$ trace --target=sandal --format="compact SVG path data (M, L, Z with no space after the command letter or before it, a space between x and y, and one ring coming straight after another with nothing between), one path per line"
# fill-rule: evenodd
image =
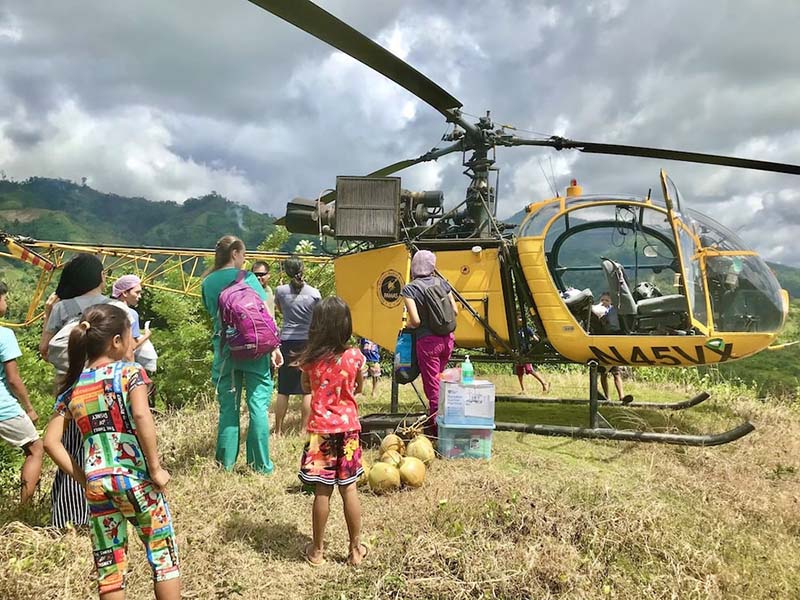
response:
M368 555L370 550L370 546L364 542L360 542L359 547L361 549L363 549L361 560L358 564L352 562L348 556L347 564L354 567L358 566L366 559Z
M309 550L313 547L313 543L307 543L304 548L303 553L304 560L310 565L314 567L317 567L325 565L327 561L324 557L317 561L312 560L309 555Z

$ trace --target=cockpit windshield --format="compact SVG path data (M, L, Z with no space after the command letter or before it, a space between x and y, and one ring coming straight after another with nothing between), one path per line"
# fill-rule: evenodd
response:
M774 332L782 328L784 317L783 300L779 283L766 263L748 248L736 234L706 215L693 211L686 212L703 249L708 287L716 331Z
M750 250L736 233L727 228L708 216L691 209L686 211L686 221L691 223L702 247L728 251L733 250L749 251Z
M650 197L569 196L544 203L523 222L519 234L520 238L543 238L544 251L551 276L565 303L581 326L591 333L601 333L584 307L609 293L620 317L619 334L707 335L713 332L776 332L782 327L785 316L784 298L777 280L767 264L734 233L711 218L688 207L674 182L662 171L663 205L651 201Z

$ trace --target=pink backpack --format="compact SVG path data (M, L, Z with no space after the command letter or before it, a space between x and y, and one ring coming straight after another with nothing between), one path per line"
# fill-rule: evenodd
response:
M247 271L241 270L234 281L221 292L218 301L218 306L221 329L221 348L225 343L229 346L232 359L254 359L270 353L281 344L276 324L266 308L263 300L256 290L244 281Z

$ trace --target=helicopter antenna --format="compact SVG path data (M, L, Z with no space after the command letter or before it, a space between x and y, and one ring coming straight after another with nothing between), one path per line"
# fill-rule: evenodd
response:
M548 157L549 161L549 164L554 187L555 187L554 194L555 197L559 197L559 195L556 177L554 173L553 165L552 160L552 156Z
M497 208L499 204L500 180L500 167L495 169L496 174L495 185L495 194L493 208L493 217L496 217L497 213Z
M557 197L557 190L555 189L554 182L551 181L544 169L542 163L541 158L538 158L537 161L540 169L553 194L554 197Z

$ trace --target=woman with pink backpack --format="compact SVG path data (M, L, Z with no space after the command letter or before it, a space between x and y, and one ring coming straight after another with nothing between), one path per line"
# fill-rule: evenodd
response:
M232 470L237 458L239 449L239 409L243 387L248 408L250 421L246 443L247 464L257 472L268 474L273 471L273 464L269 456L269 425L267 415L273 388L269 365L271 360L277 368L283 363L276 327L264 303L267 297L257 278L252 273L243 270L246 249L243 241L234 236L224 236L216 243L214 269L202 282L202 301L213 322L213 351L212 378L219 404L219 420L216 451L216 460L226 470ZM247 319L237 328L236 318Z

